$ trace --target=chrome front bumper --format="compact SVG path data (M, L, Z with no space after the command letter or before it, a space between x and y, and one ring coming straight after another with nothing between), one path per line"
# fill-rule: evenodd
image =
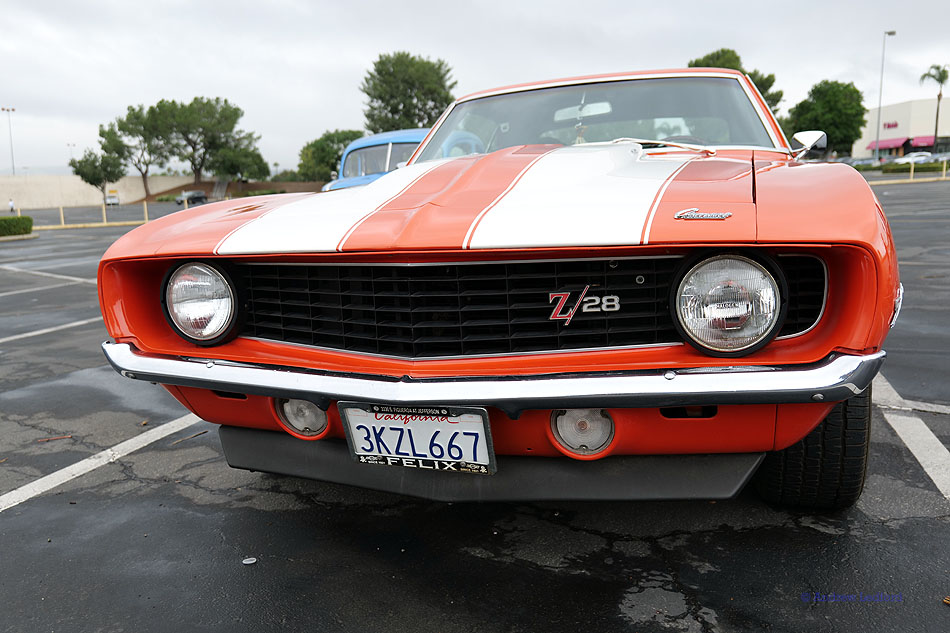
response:
M329 373L296 368L205 359L146 355L125 344L103 343L102 348L111 365L125 377L159 383L275 397L308 399L326 408L334 399L412 405L492 406L514 417L527 409L661 407L699 405L802 403L842 401L865 390L884 362L885 351L862 356L835 354L811 365L706 367L688 369L519 376L491 376L440 378L395 378L375 375Z

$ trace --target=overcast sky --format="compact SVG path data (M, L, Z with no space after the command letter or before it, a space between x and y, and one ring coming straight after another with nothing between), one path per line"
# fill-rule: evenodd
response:
M776 74L776 88L784 90L783 112L804 98L812 85L823 79L853 82L863 92L866 106L877 105L883 31L895 29L898 36L888 38L883 103L935 97L936 84L919 85L919 77L933 63L950 64L950 1L791 2L540 0L425 2L410 0L310 2L294 0L203 2L199 0L105 1L0 0L0 106L17 108L12 120L17 173L48 173L97 143L97 126L125 113L127 105L154 103L163 98L187 101L196 96L223 97L245 110L239 127L261 135L259 146L267 162L295 168L301 146L332 128L363 128L361 80L379 54L401 50L448 62L457 81L456 96L495 86L572 75L685 66L689 60L723 47L736 49L747 68ZM6 116L0 118L0 174L10 174L11 164Z

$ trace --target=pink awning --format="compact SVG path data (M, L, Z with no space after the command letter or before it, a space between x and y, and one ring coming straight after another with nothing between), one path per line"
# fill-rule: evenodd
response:
M896 138L881 140L877 148L882 149L893 149L902 146L908 139L908 137L899 137L901 138ZM872 141L867 147L867 149L874 150L876 145L876 141Z
M933 146L934 142L934 135L927 135L925 136L920 136L914 137L911 141L911 146L916 147Z

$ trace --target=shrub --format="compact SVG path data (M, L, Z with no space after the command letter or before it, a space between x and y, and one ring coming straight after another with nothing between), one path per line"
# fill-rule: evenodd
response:
M0 217L0 236L21 235L27 235L32 232L33 218L28 216L18 216L14 217Z
M176 202L176 195L172 194L167 194L165 195L161 195L156 197L156 202Z
M896 164L893 163L882 166L882 173L910 173L910 164ZM914 170L915 174L923 172L938 172L942 170L942 163L925 163L921 164L914 164Z

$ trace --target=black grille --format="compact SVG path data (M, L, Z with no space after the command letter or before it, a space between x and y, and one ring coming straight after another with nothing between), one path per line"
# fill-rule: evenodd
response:
M235 275L248 301L243 335L328 348L410 358L497 354L639 345L678 341L668 308L669 285L679 258L646 258L642 259L398 266L388 265L237 265ZM619 311L585 312L578 308L568 326L564 320L550 320L555 303L549 299L552 292L571 293L562 313L574 307L587 285L587 297L618 296Z
M779 336L788 336L800 333L810 328L820 317L825 298L825 270L821 261L816 257L801 255L785 255L778 258L789 286L789 303L787 315Z
M333 349L409 358L486 355L629 346L679 342L669 310L670 285L681 258L657 258L423 265L353 265L237 264L234 277L247 304L241 335ZM789 311L780 335L787 336L807 330L820 317L825 291L824 267L816 257L795 255L779 257L790 287ZM570 322L550 319L558 300L550 301L550 293L570 293L561 314L572 310L588 285L586 297L618 296L620 309L616 311L585 312L579 307Z

